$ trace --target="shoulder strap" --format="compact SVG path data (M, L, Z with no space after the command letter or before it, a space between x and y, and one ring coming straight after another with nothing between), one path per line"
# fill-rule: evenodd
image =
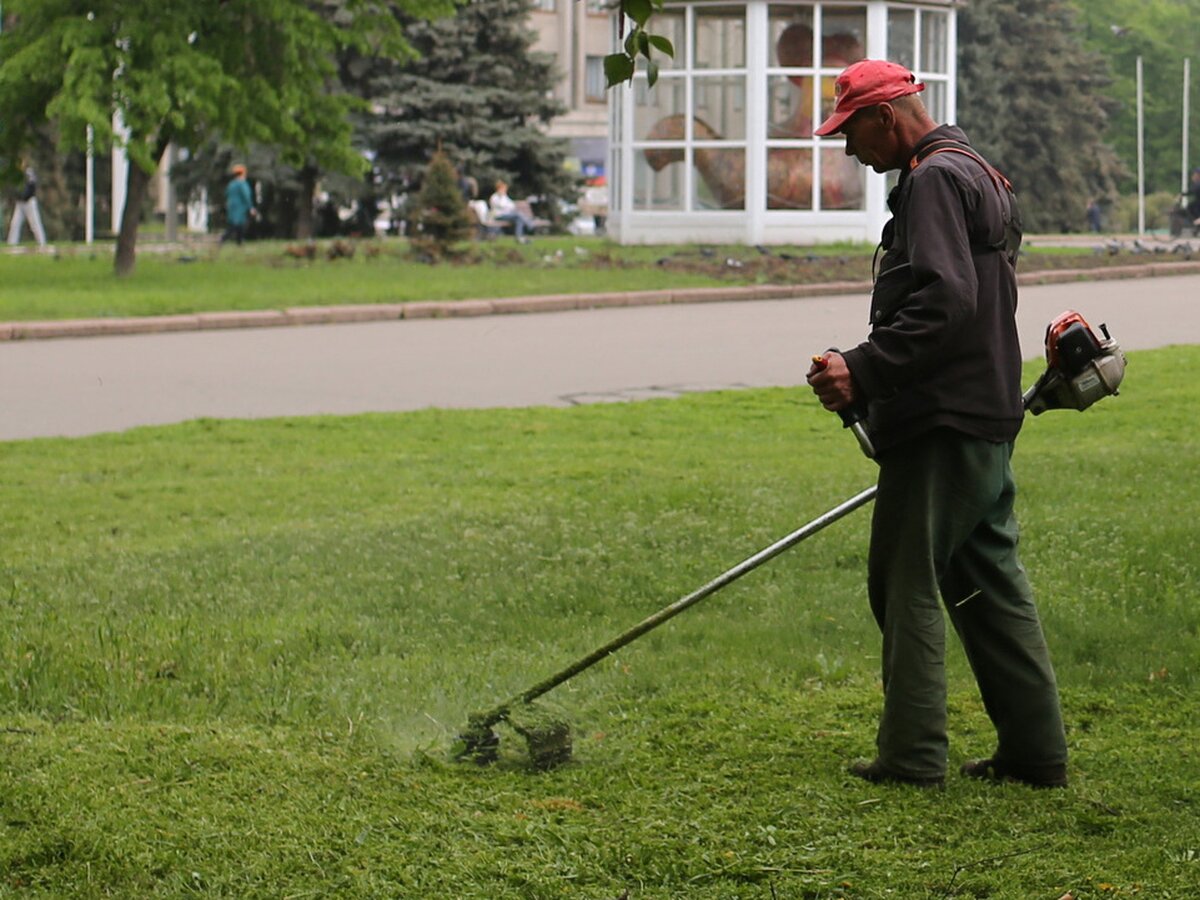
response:
M1011 262L1015 264L1018 250L1021 242L1021 228L1014 190L1010 181L1001 173L970 147L952 139L942 139L931 143L918 154L914 155L909 164L910 172L915 169L924 161L940 153L956 153L967 157L975 161L989 177L1005 209L1004 237L991 248L1005 251Z

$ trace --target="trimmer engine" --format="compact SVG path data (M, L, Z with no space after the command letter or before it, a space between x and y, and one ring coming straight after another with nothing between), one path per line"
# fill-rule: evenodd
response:
M1103 335L1102 341L1078 312L1068 310L1055 318L1047 327L1045 341L1048 369L1024 395L1024 404L1032 414L1037 415L1049 409L1086 409L1104 397L1117 394L1125 373L1126 361L1124 355L1104 324L1099 327Z

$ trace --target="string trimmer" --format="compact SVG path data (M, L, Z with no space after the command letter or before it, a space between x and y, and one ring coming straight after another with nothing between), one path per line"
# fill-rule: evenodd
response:
M500 740L493 727L505 721L525 739L531 761L538 769L548 769L570 760L572 745L569 724L535 707L533 701L628 644L872 500L878 489L873 485L729 569L696 590L687 594L553 675L519 693L493 709L471 715L465 730L459 737L455 758L487 764L497 760ZM1101 340L1079 314L1069 310L1056 317L1047 328L1045 342L1048 369L1023 396L1024 407L1036 416L1049 409L1086 409L1103 397L1117 394L1125 369L1125 357L1103 324ZM841 416L847 427L852 429L865 453L871 456L871 446L862 416L846 412Z

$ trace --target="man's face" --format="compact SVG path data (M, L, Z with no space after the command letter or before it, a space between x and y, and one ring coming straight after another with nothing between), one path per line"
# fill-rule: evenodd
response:
M876 171L882 173L898 167L890 160L892 146L891 133L881 114L881 104L858 110L845 122L840 130L846 137L846 155L856 157L860 163L871 167Z

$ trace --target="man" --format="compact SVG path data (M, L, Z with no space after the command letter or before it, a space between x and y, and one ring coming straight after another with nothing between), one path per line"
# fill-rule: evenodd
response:
M221 238L221 244L233 238L239 246L244 242L249 217L256 214L251 189L247 181L247 168L239 164L232 168L233 177L226 186L226 205L227 227Z
M45 247L47 243L36 196L37 184L36 174L32 167L25 167L25 181L18 197L10 224L8 243L15 246L20 243L24 223L27 219L35 239L40 247Z
M1020 239L1018 215L1007 181L971 149L960 128L935 124L916 95L925 87L902 65L863 59L838 75L835 112L816 130L817 135L845 134L846 153L878 172L900 169L900 178L888 201L893 217L883 230L881 264L872 295L870 336L845 354L830 350L809 372L808 382L828 410L864 405L880 468L868 563L868 596L883 637L882 667L884 699L875 760L852 763L850 773L869 781L941 786L947 764L945 630L939 595L964 646L998 739L992 757L966 763L961 771L968 776L1065 787L1067 752L1056 683L1029 583L1018 557L1011 454L1023 417L1016 310L1015 262Z

